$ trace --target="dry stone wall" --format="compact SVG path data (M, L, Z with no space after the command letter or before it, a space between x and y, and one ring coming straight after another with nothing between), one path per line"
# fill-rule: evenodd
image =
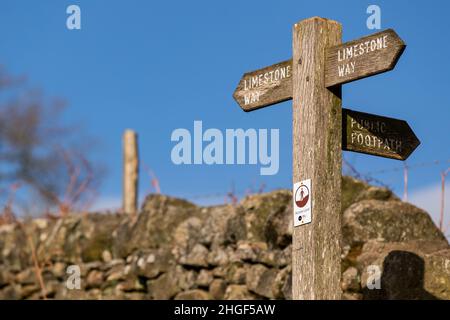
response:
M149 195L135 220L120 214L103 214L74 215L58 220L36 219L17 224L0 226L0 299L40 299L44 297L60 299L291 299L291 251L292 221L291 191L280 190L269 193L249 196L235 206L200 207L186 201L161 195ZM343 177L342 212L335 212L343 215L342 287L345 299L450 299L450 246L426 212L396 198L389 190L371 186L352 178ZM68 266L78 266L80 271L80 289L71 289ZM33 254L38 262L39 269L34 265ZM369 289L378 283L381 288Z

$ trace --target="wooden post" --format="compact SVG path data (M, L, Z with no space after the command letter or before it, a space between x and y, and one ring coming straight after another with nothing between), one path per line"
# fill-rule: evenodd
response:
M450 174L450 168L449 168L442 172L441 173L441 207L440 214L439 229L443 232L445 232L444 223L444 217L445 197L445 184L446 176L449 172Z
M342 160L341 151L342 124L341 91L340 85L327 89L325 85L325 72L326 48L341 44L341 25L337 22L317 17L313 17L295 24L293 28L293 183L311 178L312 212L312 222L293 229L293 259L292 264L293 284L293 299L341 299L340 283L341 273L341 179Z
M138 193L138 176L139 168L138 153L137 134L132 130L125 130L123 137L123 209L124 213L132 215L136 215L137 211Z

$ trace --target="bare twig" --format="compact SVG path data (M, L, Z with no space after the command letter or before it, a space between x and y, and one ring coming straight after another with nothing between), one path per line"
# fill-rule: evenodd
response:
M47 292L42 275L42 270L39 264L33 240L30 234L28 234L22 224L20 224L26 234L31 251L32 255L32 258L34 266L36 276L38 279L42 294L43 299L46 300L47 298Z
M86 177L79 183L78 187L72 194L68 194L67 197L70 197L70 203L73 204L79 201L83 192L87 191L94 177L93 171L89 163L84 157L80 155L80 160L83 167L86 172ZM79 166L79 171L81 171L81 169Z
M362 175L359 171L355 170L357 169L345 159L343 159L343 165L349 169L350 171L350 175L357 179L364 181L367 183L375 183L382 187L389 188L389 186L380 180L377 179L373 177L368 174Z
M258 190L258 193L261 194L263 193L266 187L266 184L265 183L261 183L261 184Z
M79 203L84 192L88 191L94 178L94 174L89 162L81 155L77 155L70 153L59 147L59 152L63 158L68 175L69 180L67 183L64 194L60 196L57 194L39 185L35 185L36 188L49 199L50 199L56 204L59 209L59 216L63 217L67 215L70 211L74 210L75 206ZM73 159L78 158L78 165ZM82 172L86 172L84 176L81 175ZM80 206L85 208L87 206ZM28 182L32 184L32 181Z
M0 224L8 224L15 223L17 220L13 211L13 206L15 198L16 191L21 187L21 183L14 183L10 185L9 190L8 199L5 205L2 213L0 217Z
M151 186L155 191L157 194L161 194L160 184L159 180L153 171L145 164L144 165L145 171L146 171L150 178L150 182Z
M228 192L227 192L225 201L228 202L227 200L230 200L232 205L235 206L237 204L238 200L238 198L236 194L234 183L232 183L231 188L232 189Z
M8 223L16 223L22 230L25 234L27 238L28 244L30 248L36 276L38 280L42 293L44 301L47 297L47 294L45 286L42 275L42 270L39 265L33 240L31 236L27 231L25 227L22 222L16 219L13 210L14 201L17 190L21 187L21 183L15 183L10 186L10 192L7 203L6 203L3 214L5 222Z

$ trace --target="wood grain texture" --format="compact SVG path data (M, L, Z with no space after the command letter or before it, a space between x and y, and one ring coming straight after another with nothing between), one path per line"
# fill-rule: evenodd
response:
M250 111L292 99L292 60L287 60L255 71L249 72L244 74L234 92L233 96L236 101L244 111Z
M330 87L339 84L343 84L388 71L393 69L404 50L406 46L392 28L381 32L336 46L328 48L326 52L325 77L325 86Z
M342 146L343 150L351 151L400 160L406 160L417 147L420 142L406 121L351 110L347 109L343 109L343 141Z
M123 199L123 212L127 214L133 215L137 215L138 189L138 174L139 168L138 151L137 134L132 130L125 130L123 137Z
M341 299L340 281L341 275L341 173L342 163L341 154L342 130L340 86L333 88L333 92L325 87L325 51L327 47L335 46L341 43L341 25L337 22L316 17L297 23L293 29L293 183L310 178L312 180L312 223L294 228L293 235L292 269L293 279L293 299Z

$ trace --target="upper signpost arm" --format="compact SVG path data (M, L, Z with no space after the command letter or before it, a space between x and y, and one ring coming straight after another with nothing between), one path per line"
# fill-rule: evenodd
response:
M325 86L330 87L339 84L343 84L388 71L393 69L405 49L406 45L393 29L388 29L362 38L331 47L326 50L325 79Z

